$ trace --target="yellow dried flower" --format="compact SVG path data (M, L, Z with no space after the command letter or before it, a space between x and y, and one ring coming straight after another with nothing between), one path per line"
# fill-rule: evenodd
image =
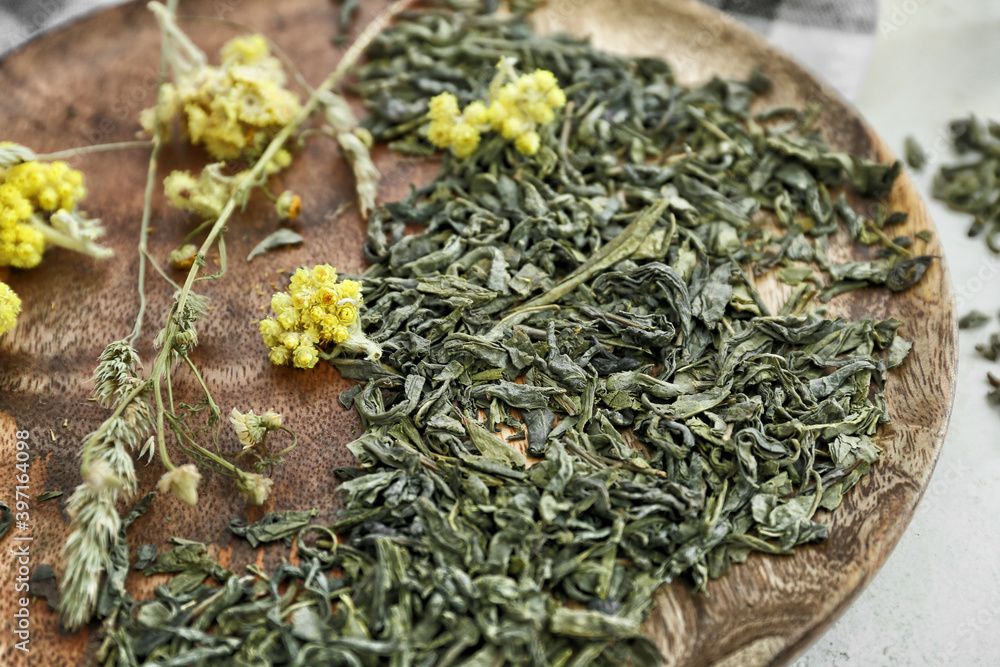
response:
M40 264L46 245L57 245L95 257L109 257L111 251L96 244L95 240L103 233L98 220L89 220L77 208L77 204L86 195L81 172L72 169L64 162L17 161L18 157L34 157L33 153L25 148L8 142L0 146L0 157L4 163L0 167L0 266L13 266L17 268L32 268Z
M179 113L183 130L192 143L202 145L218 160L257 156L278 131L292 121L301 109L299 98L286 88L286 78L280 62L272 56L266 39L261 34L232 38L221 49L222 64L218 66L196 63L173 68L179 73L175 82L164 89L158 119L153 108L141 113L140 120L146 132L152 133L157 122L165 123ZM282 168L281 160L276 160L275 170Z
M248 64L252 65L270 55L269 47L266 39L259 34L233 38L223 46L220 53L224 62Z
M515 142L516 149L523 154L528 155L535 155L540 147L540 137L535 131L529 131L518 136Z
M295 351L293 357L293 363L296 368L309 369L315 367L319 360L318 353L315 347L309 346L300 346Z
M290 363L292 356L290 351L281 346L275 346L270 349L269 358L272 363L276 365L287 365Z
M275 316L261 320L259 327L265 343L270 349L269 359L277 365L292 365L298 368L313 368L319 361L319 347L330 344L337 346L334 351L361 352L376 360L382 355L379 346L365 337L360 328L359 308L362 302L361 287L358 282L349 280L338 282L337 271L328 265L319 265L310 270L301 267L292 275L288 291L272 295L271 306Z
M541 139L537 129L555 120L555 110L566 105L565 93L558 87L558 81L552 72L540 69L530 74L516 75L513 59L502 58L497 67L498 73L490 87L489 105L481 101L473 101L460 113L457 98L449 93L443 93L431 99L429 104L427 136L430 142L439 148L450 148L459 159L471 156L480 144L482 134L491 130L500 132L505 139L513 141L516 149L525 155L534 155L539 151Z
M21 301L17 295L6 283L0 282L0 335L14 328L16 324L17 317L21 309Z
M470 156L478 146L480 142L480 133L476 128L469 124L464 122L460 122L453 127L451 137L452 141L451 146L457 157L464 158Z
M486 125L490 123L488 110L485 104L480 101L475 101L467 106L463 114L465 121L474 126Z
M432 120L441 122L450 121L460 114L457 98L452 93L443 93L432 98L429 104L429 115Z

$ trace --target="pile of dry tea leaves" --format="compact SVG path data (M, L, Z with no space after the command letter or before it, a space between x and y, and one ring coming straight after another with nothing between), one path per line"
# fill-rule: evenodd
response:
M349 446L361 465L338 471L345 508L332 525L313 525L308 512L269 515L259 524L233 523L233 531L257 544L298 536L298 561L256 580L219 568L200 543L182 542L145 564L147 573L178 573L152 600L137 603L123 595L101 657L114 664L353 665L655 665L662 659L640 630L660 585L683 577L699 589L756 551L779 555L828 536L815 512L833 508L880 456L872 437L888 418L883 392L887 371L903 362L911 343L896 335L901 322L833 318L814 306L848 290L872 287L903 290L918 282L932 260L890 240L885 230L902 219L883 210L869 220L848 201L887 195L900 169L832 150L815 127L816 110L755 113L750 105L770 84L764 76L681 87L662 60L608 55L572 37L536 35L524 16L503 17L463 7L413 11L376 41L354 87L371 109L366 124L376 139L403 153L432 154L426 131L429 98L449 92L463 105L483 99L499 58L516 58L519 71L551 70L568 100L557 121L540 129L538 153L525 156L498 134L487 135L467 159L446 154L434 182L374 211L368 229L362 325L384 352L379 362L331 357L330 363L359 384L340 398L360 415L366 432ZM755 288L755 277L769 270L796 289L774 313ZM830 237L845 227L866 259L835 265L826 254Z
M974 116L952 121L949 126L952 147L958 159L955 163L942 165L934 177L933 195L956 211L970 214L974 217L967 234L972 238L984 234L986 246L994 253L1000 253L1000 124L991 120L983 121ZM996 361L1000 352L1000 333L992 333L987 343L975 345L975 349L987 360ZM988 323L992 318L978 311L970 311L959 319L959 329L978 328ZM987 397L992 404L1000 404L1000 377L988 372L987 377L990 388Z

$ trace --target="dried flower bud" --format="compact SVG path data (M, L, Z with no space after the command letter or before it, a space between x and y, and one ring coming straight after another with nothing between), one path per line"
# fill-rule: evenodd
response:
M172 251L168 256L167 260L171 267L178 269L188 269L194 264L198 251L198 247L193 244L185 244Z
M262 505L269 497L273 484L273 480L256 473L241 475L238 482L238 490L249 503L256 505Z
M198 500L197 487L201 476L194 464L185 464L165 473L160 479L157 486L158 490L162 493L170 492L181 501L193 506L197 505Z
M301 200L299 196L286 189L278 198L275 205L276 211L280 219L285 220L292 220L296 219L301 211Z
M270 410L260 416L260 424L268 430L276 430L282 428L282 415Z

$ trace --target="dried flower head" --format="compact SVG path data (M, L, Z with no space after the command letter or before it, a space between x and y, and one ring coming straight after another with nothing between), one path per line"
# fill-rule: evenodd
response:
M282 428L283 419L281 415L272 410L268 410L259 417L261 425L262 425L269 430L276 430Z
M253 410L243 413L234 407L230 417L230 421L239 440L245 449L253 447L261 443L266 435L268 428L261 423L261 418L255 414Z
M298 97L286 88L286 77L279 60L271 56L267 40L261 35L235 37L222 47L220 66L207 65L203 54L185 36L182 41L183 49L176 49L170 58L175 81L162 86L156 107L145 110L139 118L145 130L151 134L158 123L166 127L174 116L179 115L184 133L194 145L203 145L215 159L225 160L259 155L273 136L294 119L301 107ZM168 12L154 10L164 31L176 38L181 35Z
M489 105L476 100L460 111L456 97L450 93L441 93L430 100L428 117L431 121L427 130L428 139L439 148L450 148L458 158L469 157L479 145L482 134L491 130L500 132L505 139L513 141L517 150L525 155L535 155L541 144L538 128L553 121L555 117L555 110L566 106L566 97L552 72L539 69L530 74L516 75L515 59L503 57L497 65L498 72L491 85Z
M259 327L266 345L270 348L270 359L278 365L291 363L298 368L313 368L319 360L319 346L331 343L342 351L366 354L371 359L381 358L381 348L365 336L360 327L359 308L363 300L360 283L350 280L338 281L337 271L328 265L317 265L311 270L300 268L293 275L287 292L273 294L271 305L275 315L260 322Z
M180 500L195 507L198 502L197 486L201 479L201 475L194 464L188 463L175 468L162 475L157 485L158 490L162 493L170 492Z
M244 473L240 475L237 487L242 496L250 503L256 505L262 505L269 497L273 484L273 480L257 473Z
M0 282L0 335L9 331L15 327L17 317L21 309L21 301L17 295L6 283Z
M302 208L301 200L299 196L286 189L278 198L275 204L276 211L280 219L285 220L293 220L297 218Z
M187 243L175 249L169 253L167 260L171 267L177 269L189 269L194 263L198 252L198 248L195 244Z
M102 247L95 242L103 233L98 220L89 220L76 206L86 193L82 173L72 169L64 162L45 163L34 160L27 161L19 159L33 154L27 149L11 144L0 145L0 266L12 266L18 268L32 268L38 265L47 246L55 245L99 258L109 257L112 253L110 249Z
M253 410L243 413L234 407L229 418L238 437L245 450L263 442L268 431L275 430L282 428L282 416L274 411L269 410L260 415L256 415Z

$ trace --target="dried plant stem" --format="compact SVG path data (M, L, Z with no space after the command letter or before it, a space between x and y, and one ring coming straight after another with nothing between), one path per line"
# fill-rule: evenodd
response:
M129 338L133 341L137 340L141 332L145 314L147 302L145 286L146 266L148 255L148 234L151 217L152 199L155 185L158 166L158 158L162 145L162 134L158 126L154 128L153 145L148 167L144 198L144 206L141 221L140 238L138 246L139 256L139 266L137 282L137 287L140 303L133 330ZM161 65L160 82L162 83L165 73L166 65L164 61ZM157 116L157 124L162 123Z
M81 446L81 473L84 481L71 496L68 507L72 520L73 529L63 549L64 571L60 583L61 594L60 612L64 625L72 631L90 621L96 607L102 573L107 570L112 549L118 538L121 522L115 505L120 490L113 479L102 480L91 470L95 461L101 459L109 464L110 472L123 483L120 488L130 495L134 490L134 467L127 445L133 449L144 434L144 424L120 422L127 409L141 410L144 406L136 402L149 385L135 377L136 384L128 391L120 392L113 412ZM127 142L86 147L39 156L43 159L53 159L109 150L152 146L140 234L140 262L138 284L140 299L139 312L131 335L122 342L131 352L131 344L140 334L146 306L145 289L145 253L157 161L162 141L158 131L151 142ZM158 95L166 76L166 48L162 48L157 91ZM175 11L178 0L168 0L169 11ZM129 441L113 437L123 433Z
M136 148L147 148L155 146L155 141L140 141L132 141L97 144L85 146L49 153L36 155L34 159L39 160L53 160L66 159L88 154L95 153Z

